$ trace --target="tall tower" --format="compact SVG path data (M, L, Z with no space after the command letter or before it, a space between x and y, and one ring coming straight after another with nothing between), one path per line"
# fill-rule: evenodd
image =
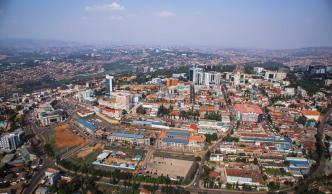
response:
M106 96L110 96L111 92L113 91L113 84L112 86L113 78L115 77L108 75L106 75L106 90L105 94Z

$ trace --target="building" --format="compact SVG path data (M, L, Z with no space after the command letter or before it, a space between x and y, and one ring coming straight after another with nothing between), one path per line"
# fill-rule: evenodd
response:
M144 137L144 135L139 134L121 133L113 133L106 138L113 142L114 141L122 141L127 142L131 144L142 145L150 145L150 138L146 137Z
M302 112L303 116L304 116L308 119L306 120L310 120L312 119L316 121L318 121L320 116L320 112L319 112L315 110L303 110Z
M18 131L13 133L7 134L5 135L0 138L0 149L5 150L15 150L21 145L24 143L24 132L22 131Z
M176 86L179 82L179 80L177 79L167 79L166 82L166 86L170 87L171 86Z
M269 80L282 80L286 78L287 74L288 73L283 72L271 71L266 71L264 77L264 79Z
M310 164L308 160L309 159L304 158L294 157L286 157L286 161L290 162L289 163L289 170L292 174L296 174L305 175L309 173L310 169Z
M106 75L105 89L106 89L105 91L105 95L107 96L111 96L110 95L113 91L113 81L114 77L109 75Z
M220 162L223 161L223 155L225 154L211 153L210 158L209 160L212 161L216 162Z
M257 105L253 104L235 104L234 106L236 119L239 121L246 122L258 122L260 117L263 113L262 109Z
M237 169L225 168L224 173L225 174L227 183L233 184L237 184L241 185L244 184L254 186L259 186L263 185L264 182L262 176L258 171L254 170Z
M189 69L189 81L190 81L195 85L202 85L204 80L204 72L203 68L199 68L194 66L193 67Z
M221 83L222 75L220 72L212 71L208 71L206 70L211 70L215 68L205 68L205 69L193 66L189 71L189 81L190 81L195 85L208 85L206 86L213 85L218 85Z
M245 84L246 80L245 81L246 77L244 72L244 68L241 66L237 66L233 73L233 84L236 86Z
M115 108L123 110L125 110L129 111L133 106L132 99L132 95L128 93L120 92L122 93L117 93L115 97L116 99L116 101Z
M81 118L77 120L77 124L82 128L86 130L88 132L92 134L94 134L95 133L97 129L96 126L91 123L87 121L82 118Z
M208 85L206 86L213 85L220 85L221 83L222 74L220 72L212 71L208 71L210 72L205 72L204 75L204 85Z
M95 105L97 103L97 99L95 95L94 96L94 91L91 89L86 89L88 90L81 91L74 96L80 101L78 102L82 102L90 105Z
M204 135L194 135L188 131L165 130L162 130L160 136L159 135L158 147L161 149L166 149L175 150L190 151L201 150L205 145L205 139L206 139Z
M49 168L45 171L45 175L48 179L50 184L52 185L56 184L57 181L61 178L60 173L60 171L53 168Z
M40 106L36 111L36 117L39 121L42 127L43 126L47 126L55 123L62 122L66 119L67 116L64 110L60 109L56 110L54 110L50 103L46 103L41 105Z

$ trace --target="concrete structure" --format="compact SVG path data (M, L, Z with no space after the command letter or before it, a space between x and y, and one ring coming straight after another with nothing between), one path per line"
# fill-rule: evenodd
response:
M113 81L114 77L109 75L106 75L106 79L105 86L106 89L105 94L106 96L110 96L113 91Z
M189 71L189 81L190 81L195 85L202 85L204 80L204 72L203 68L199 68L194 66L195 67L190 68Z
M254 104L235 104L234 106L236 119L243 122L258 122L259 118L259 116L263 114L263 112L259 106Z
M78 119L77 122L77 124L82 128L86 130L88 132L92 134L94 134L95 133L97 129L96 126L89 122L81 118L82 119Z
M261 186L264 182L261 175L258 171L253 170L237 169L225 168L224 173L225 174L227 183L233 184L237 184L241 185L243 184L255 186Z
M132 95L128 93L127 93L119 92L121 93L116 93L116 97L115 95L116 101L115 108L128 111L133 107L132 99Z
M146 137L143 136L145 135L141 135L126 133L113 133L106 138L113 142L114 141L121 141L128 142L132 144L143 145L150 145L150 138Z
M67 115L66 114L62 109L54 110L50 103L46 103L41 105L40 106L36 111L35 113L37 118L41 124L41 126L46 126L50 125L54 123L62 122L66 119Z
M159 136L158 147L162 149L178 150L189 151L200 150L204 148L205 144L205 139L206 139L204 135L194 135L187 131L164 130L163 130Z
M5 135L0 138L0 149L3 150L15 150L21 145L24 143L24 132L22 131L18 131L13 133L7 134Z

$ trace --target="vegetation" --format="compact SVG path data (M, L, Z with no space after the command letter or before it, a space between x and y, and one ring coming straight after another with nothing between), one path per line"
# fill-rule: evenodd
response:
M274 191L279 190L280 186L281 185L279 185L274 182L269 182L267 186L268 186L269 190Z
M199 111L196 110L196 111L189 110L187 111L182 110L180 113L180 118L183 119L191 119L198 120L198 119L200 115Z
M170 194L168 193L177 194L190 194L190 192L185 190L184 188L178 187L176 188L168 186L163 186L165 187L161 187L161 192L163 193Z
M307 118L305 116L301 116L297 118L296 122L300 124L305 125L307 121Z
M51 144L48 143L44 145L44 149L46 153L49 157L55 157L55 153Z
M207 144L208 143L212 143L210 142L214 141L218 140L218 135L215 133L211 134L205 134Z
M221 121L222 117L221 119L221 115L215 112L207 112L205 115L205 119L212 120Z
M232 136L228 134L229 135L225 136L223 140L229 142L238 142L239 140L239 138L235 137Z
M161 105L158 109L157 115L158 117L162 117L169 114L172 110L173 108L171 106L168 108L167 108L163 105Z
M142 107L144 106L139 106L136 110L137 113L143 115L147 114L146 113L146 109L144 108Z

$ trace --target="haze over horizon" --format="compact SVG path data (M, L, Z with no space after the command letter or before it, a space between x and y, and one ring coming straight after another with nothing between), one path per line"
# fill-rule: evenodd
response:
M205 46L243 48L278 49L325 46L332 46L332 2L328 0L315 0L274 1L258 0L247 1L243 0L229 1L177 1L173 0L167 1L154 1L150 0L134 1L124 0L110 1L102 0L94 1L90 0L78 1L45 1L39 0L29 1L5 0L0 2L0 39L17 38L30 39L57 40L94 43L105 43L150 44L196 46L200 45Z

